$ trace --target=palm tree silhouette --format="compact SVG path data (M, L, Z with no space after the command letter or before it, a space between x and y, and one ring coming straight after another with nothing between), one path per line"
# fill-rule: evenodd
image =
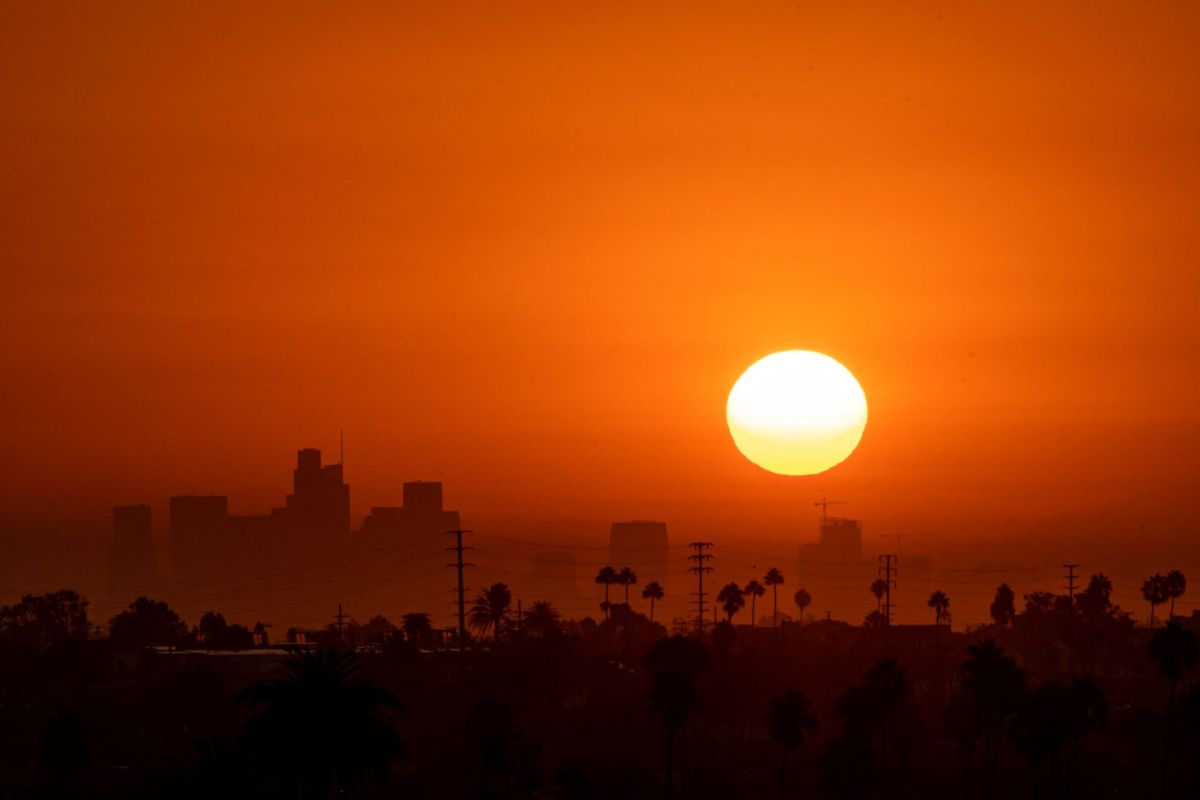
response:
M469 614L469 623L472 628L479 631L481 636L486 636L491 629L494 640L498 640L501 627L509 618L512 600L511 592L505 583L499 582L488 587L476 596Z
M744 594L740 586L735 582L730 582L721 589L716 598L727 615L727 620L731 625L733 616L745 606L745 599Z
M1035 800L1039 797L1040 782L1038 778L1039 766L1048 757L1051 763L1051 790L1053 797L1063 796L1059 784L1061 750L1068 736L1069 690L1057 683L1047 683L1038 687L1029 694L1026 701L1012 719L1010 735L1018 751L1028 758L1031 768L1031 797Z
M935 611L935 625L940 628L950 606L950 599L943 591L938 590L931 593L927 605Z
M562 632L561 625L561 615L549 600L540 600L534 602L525 616L524 623L525 627L533 636L545 639L555 638Z
M1182 572L1178 570L1170 570L1166 575L1164 579L1164 592L1170 603L1169 616L1174 619L1175 601L1186 592L1186 578Z
M399 700L390 692L358 676L358 661L354 653L329 650L295 654L288 663L284 677L250 686L237 695L236 702L259 712L246 725L245 734L252 751L258 754L283 797L320 798L364 792L369 781L386 784L390 764L403 756L403 749L392 725L391 712L402 708Z
M433 633L432 621L428 613L408 613L403 617L403 629L407 638L418 645L427 643L432 639Z
M606 620L608 618L611 605L609 599L609 589L612 584L617 582L617 571L611 566L603 566L598 572L595 578L595 583L604 585L604 601L601 607L604 612Z
M1150 605L1151 609L1150 618L1150 627L1154 628L1156 607L1166 601L1168 597L1166 578L1162 575L1157 573L1145 579L1141 587L1141 591L1144 598Z
M651 706L654 713L661 714L667 731L666 776L666 793L669 800L673 798L674 776L674 742L678 732L692 712L699 704L699 697L693 682L709 668L709 656L707 651L696 639L680 636L657 640L647 652L643 664L652 677Z
M765 587L756 580L752 579L747 584L743 591L746 596L750 597L752 610L751 617L751 627L754 628L756 621L756 598L765 594Z
M617 574L615 583L624 587L624 601L627 607L629 604L629 587L637 584L638 580L636 573L629 567L625 565Z
M811 596L807 590L801 588L796 591L793 599L800 612L800 620L803 624L803 617L805 609L811 605L812 600Z
M1066 772L1063 795L1070 796L1081 741L1095 728L1104 726L1107 722L1107 701L1103 692L1091 677L1083 676L1076 679L1069 688L1066 713L1066 732L1071 741L1071 749Z
M1164 728L1163 762L1161 796L1165 799L1167 795L1169 759L1171 742L1171 731L1178 684L1184 674L1194 668L1199 655L1195 635L1190 629L1184 628L1177 620L1171 620L1150 642L1147 653L1149 659L1156 663L1159 674L1168 680L1170 689Z
M650 581L644 587L642 593L642 598L650 600L650 613L649 618L652 623L654 620L655 602L663 599L665 595L663 588L657 581Z
M771 738L782 746L782 755L779 774L779 795L782 800L786 793L786 773L790 752L802 744L806 734L815 732L818 728L817 720L810 712L809 701L800 691L790 690L784 694L773 699L767 713L766 718Z
M975 747L980 734L991 735L990 755L986 775L986 787L990 797L995 774L996 759L1005 724L1018 707L1024 690L1025 675L1013 660L1004 654L995 641L989 640L968 646L968 659L962 664L963 688L972 701L975 713L969 738L965 764L964 797L969 797L973 774L972 767Z
M764 576L763 584L772 588L773 596L773 604L772 627L778 627L777 595L778 587L784 584L784 577L782 573L778 568L773 567L768 569Z

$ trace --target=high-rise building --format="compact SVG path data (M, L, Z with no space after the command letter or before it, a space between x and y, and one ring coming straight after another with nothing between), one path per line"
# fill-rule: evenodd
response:
M186 495L170 497L169 538L173 575L176 579L191 580L211 578L219 572L220 565L229 563L238 557L230 535L228 505L228 498L224 496L200 496Z
M109 551L109 587L130 594L130 600L138 594L149 593L157 580L156 549L152 529L151 507L143 504L130 506L114 506L113 511L113 537Z
M657 581L664 589L667 595L665 601L667 605L682 607L686 598L677 594L670 568L668 531L666 523L657 521L636 520L627 522L615 522L611 524L609 550L609 564L618 570L627 566L637 574L638 585L630 590L631 605L635 608L640 608L640 588L652 581Z
M284 512L291 523L309 530L330 533L347 533L350 529L350 493L348 484L344 481L342 464L322 465L321 453L319 449L308 448L298 451L296 468L293 472L293 492L287 496Z

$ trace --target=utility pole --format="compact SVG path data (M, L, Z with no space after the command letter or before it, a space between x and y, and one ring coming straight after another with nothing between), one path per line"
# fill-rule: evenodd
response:
M342 603L339 601L337 608L337 613L335 618L337 627L339 645L344 645L345 642L343 633L344 629L344 619Z
M878 555L878 573L884 581L885 588L884 597L884 626L890 626L892 606L890 598L891 590L896 584L897 565L898 557L893 554Z
M714 557L705 551L712 547L714 543L698 541L690 543L688 546L696 551L687 557L690 561L694 562L694 566L688 568L688 572L697 574L697 591L692 594L696 597L697 611L697 633L703 635L705 620L705 601L707 594L703 588L703 577L705 573L712 571L712 567L706 564Z
M1060 565L1067 570L1067 575L1060 576L1067 581L1067 589L1069 598L1073 601L1073 597L1075 588L1075 570L1081 566L1079 563L1068 563Z
M476 566L473 564L464 562L463 557L464 551L474 549L470 547L464 547L462 539L464 533L471 533L472 531L460 529L454 529L446 533L455 536L455 545L445 549L456 553L456 563L446 567L457 567L457 595L458 617L458 637L459 651L463 652L465 648L466 635L465 614L465 601L464 568Z

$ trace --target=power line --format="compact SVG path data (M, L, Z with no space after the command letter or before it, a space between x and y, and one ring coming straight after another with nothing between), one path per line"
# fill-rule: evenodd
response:
M710 542L697 541L687 545L696 552L688 556L688 560L693 561L694 565L687 570L697 575L697 591L693 593L696 598L697 612L697 633L702 635L705 623L704 610L706 593L703 588L703 577L705 573L711 572L713 568L706 563L713 559L713 555L705 552L714 545Z
M460 653L464 650L466 640L464 567L475 565L464 563L463 556L465 549L474 549L469 547L464 547L462 540L463 534L471 532L458 529L446 532L455 536L455 546L446 549L456 553L456 564L447 566L455 566L457 570L458 637L458 641Z

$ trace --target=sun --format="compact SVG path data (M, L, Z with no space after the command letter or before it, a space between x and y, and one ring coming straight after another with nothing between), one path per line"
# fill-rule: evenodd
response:
M867 403L862 387L849 370L833 358L815 351L789 350L768 355L749 367L732 387L727 404L727 422L736 446L750 461L771 472L786 475L808 475L820 473L842 462L854 451L861 439L867 422Z

